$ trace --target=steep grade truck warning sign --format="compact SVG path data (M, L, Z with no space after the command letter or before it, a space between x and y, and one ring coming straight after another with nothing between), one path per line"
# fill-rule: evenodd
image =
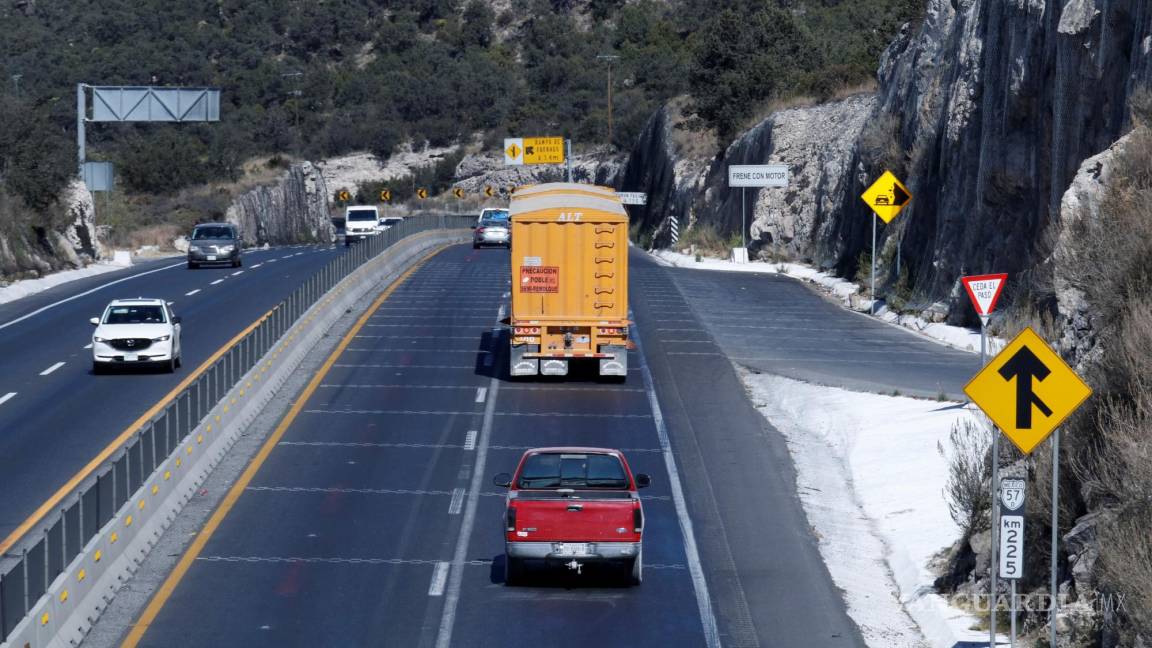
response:
M628 285L628 219L620 198L609 188L570 183L552 183L518 188L510 202L512 291L510 372L512 376L567 375L572 363L595 363L600 375L626 378L628 366L629 330L627 289Z

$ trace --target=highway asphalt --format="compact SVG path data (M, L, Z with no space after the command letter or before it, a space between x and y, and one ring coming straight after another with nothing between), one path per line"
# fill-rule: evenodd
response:
M304 400L231 508L201 535L206 541L159 599L157 615L139 620L140 645L349 646L707 646L710 626L722 646L858 647L865 645L825 567L795 491L794 472L784 439L750 405L731 359L786 345L771 332L747 333L737 347L724 331L750 318L768 328L779 318L799 331L818 332L819 362L803 369L831 383L878 375L910 394L925 379L937 390L968 358L834 307L803 286L777 285L740 275L671 269L632 253L631 297L637 342L626 384L606 384L584 374L561 380L511 381L506 377L506 339L499 324L509 300L508 252L455 246L433 257L390 295L333 361L319 385ZM546 573L517 588L502 584L502 490L491 485L492 474L511 471L524 448L562 443L623 448L635 471L653 474L654 486L642 492L647 515L644 585L628 589L601 574ZM876 334L876 344L922 352L914 374L861 341L859 334ZM838 356L850 369L838 374L825 358ZM798 363L779 365L795 377Z
M951 348L917 334L844 309L797 280L780 275L667 268L680 294L689 302L693 315L705 323L709 336L694 343L696 352L720 349L735 362L753 369L815 383L857 390L935 398L942 394L953 400L966 400L962 389L979 368L979 355ZM671 333L683 328L684 338L694 337L689 325L667 320L661 331Z
M180 257L144 261L129 268L71 282L0 306L0 469L0 538L6 536L55 491L128 426L177 385L194 368L345 248L329 246L297 246L245 251L244 268L204 268L189 271ZM91 373L91 317L99 316L110 299L142 296L163 298L175 302L174 311L183 318L184 366L173 375L141 369L100 376Z

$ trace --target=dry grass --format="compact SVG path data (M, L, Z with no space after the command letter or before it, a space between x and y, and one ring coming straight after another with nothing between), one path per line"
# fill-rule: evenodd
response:
M946 451L943 445L938 444L938 453L947 460L949 472L944 492L952 520L963 530L965 539L980 530L987 529L991 502L988 484L991 477L990 431L988 427L966 419L953 425L949 436L950 450Z
M727 257L734 245L731 237L725 239L713 224L697 224L684 231L678 242L677 247L695 246L697 252L705 255L723 258ZM738 233L735 245L739 244Z

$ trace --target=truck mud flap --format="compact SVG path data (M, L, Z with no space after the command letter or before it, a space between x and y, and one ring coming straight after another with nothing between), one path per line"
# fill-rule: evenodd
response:
M540 364L538 359L532 358L525 358L524 355L530 353L535 352L537 348L525 346L512 346L510 356L510 376L535 376L540 374Z
M568 361L560 359L545 359L541 361L540 369L542 375L551 376L566 376L568 373Z
M601 348L601 352L613 354L615 357L607 358L603 358L599 360L599 375L604 376L610 376L627 377L628 369L627 349L622 346L606 346Z

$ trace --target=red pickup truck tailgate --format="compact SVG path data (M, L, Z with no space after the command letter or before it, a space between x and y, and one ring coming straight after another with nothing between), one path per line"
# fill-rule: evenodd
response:
M639 542L641 534L636 532L640 504L627 493L613 493L609 498L600 493L578 494L571 497L559 497L553 492L520 491L510 505L515 509L515 531L507 534L508 541L551 541L574 542L596 541L611 542Z

